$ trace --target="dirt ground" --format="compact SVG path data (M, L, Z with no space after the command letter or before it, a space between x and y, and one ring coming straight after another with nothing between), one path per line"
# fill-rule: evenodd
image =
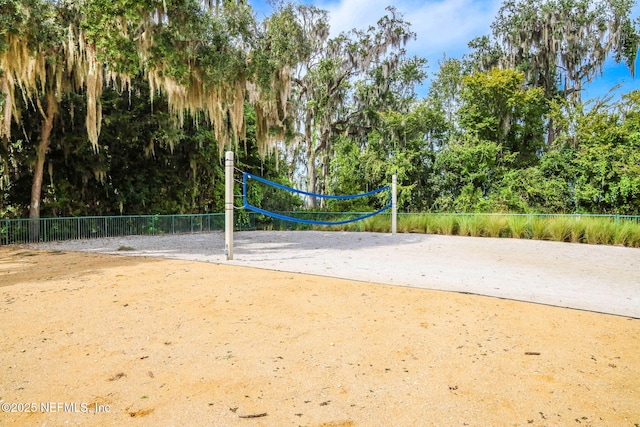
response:
M201 262L10 247L0 248L0 425L323 426L558 426L640 426L640 319L474 295L350 281L333 278Z

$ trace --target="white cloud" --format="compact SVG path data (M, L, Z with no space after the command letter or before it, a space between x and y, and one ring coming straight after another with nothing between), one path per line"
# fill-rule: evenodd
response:
M362 29L374 24L386 13L385 7L389 5L388 0L344 0L338 3L313 2L316 6L329 12L331 31L332 35L336 35L341 32L350 30L354 28L358 29Z
M421 7L406 11L405 17L412 25L413 30L417 33L418 50L424 52L426 57L445 52L456 57L459 52L466 51L468 42L476 37L488 34L490 30L490 26L494 19L502 1L444 0L423 3Z
M411 25L411 29L417 34L417 39L407 45L408 54L427 58L432 70L437 69L437 63L445 53L449 57L459 57L468 51L467 45L473 38L487 34L503 0L427 0L423 1L402 0L392 3L395 7ZM334 35L354 28L362 29L374 24L388 12L384 9L390 4L389 0L343 0L339 2L312 1L317 7L328 10L330 14L331 33Z

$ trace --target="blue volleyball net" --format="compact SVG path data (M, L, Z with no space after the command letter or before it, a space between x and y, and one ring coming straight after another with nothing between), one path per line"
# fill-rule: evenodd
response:
M392 198L390 188L388 185L366 193L340 196L336 195L322 195L299 190L276 183L248 173L243 172L243 208L281 220L295 222L312 225L340 225L359 221L376 215L392 208ZM247 181L254 180L267 185L286 191L297 194L324 199L347 200L371 196L388 190L390 194L388 204L382 208L374 212L364 214L354 218L338 221L323 221L303 219L265 210L249 203L247 196Z

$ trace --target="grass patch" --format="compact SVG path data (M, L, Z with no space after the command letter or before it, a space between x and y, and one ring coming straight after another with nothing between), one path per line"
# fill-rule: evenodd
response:
M476 218L474 216L466 215L462 215L457 219L458 233L461 236L477 236L478 231Z
M633 231L632 224L626 221L621 224L616 224L612 238L612 244L622 246L628 246L630 242Z
M437 215L429 214L424 214L420 216L423 218L423 222L424 232L428 234L437 234L436 231L437 225L436 223Z
M532 238L530 231L529 222L529 217L520 215L515 216L509 216L506 220L507 224L507 228L506 237L522 239L528 239Z
M370 217L363 220L364 226L366 231L384 233L390 231L391 225L391 219L387 216L380 215L376 216Z
M398 232L407 233L427 233L427 224L426 215L403 215L398 217L397 226Z
M612 238L612 242L614 245L618 245L637 248L640 247L640 225L637 221L623 220L615 223L614 226L614 233Z
M455 215L437 215L432 218L432 222L430 222L428 232L435 234L450 235L454 235L458 233L458 229L459 225Z
M630 237L629 238L628 242L628 246L636 248L640 248L640 223L636 222L634 224L633 230Z
M570 233L570 242L575 243L583 243L584 239L586 227L585 223L581 219L580 217L576 217L573 222Z
M548 229L549 219L545 217L534 217L530 219L529 226L532 239L537 240L550 240L550 235Z
M611 244L613 240L614 228L613 222L608 218L584 218L583 220L585 225L583 242L590 244Z
M498 215L496 216L488 216L484 217L483 227L484 229L484 236L488 237L499 238L509 237L510 232L508 222L506 217L502 215Z
M640 222L634 219L621 219L605 216L540 215L480 214L438 214L425 213L421 214L398 214L397 232L402 233L419 233L449 235L546 240L564 242L613 245L640 248ZM391 233L391 215L378 215L361 221L327 228L339 231L361 231ZM119 247L119 251L136 250L129 247Z
M572 242L572 234L573 224L575 221L574 219L566 217L550 217L547 224L546 229L549 240L557 241L562 242Z
M462 236L483 237L492 237L490 229L492 222L490 217L483 215L463 214L465 215L458 215L455 219L457 226L457 234Z

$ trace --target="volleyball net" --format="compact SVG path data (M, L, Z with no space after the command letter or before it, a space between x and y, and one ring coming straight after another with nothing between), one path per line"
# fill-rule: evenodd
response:
M392 210L392 234L396 234L397 213L396 178L394 174L391 186L387 185L369 192L351 195L324 195L305 191L286 186L246 172L242 172L242 192L243 208L284 221L288 221L311 225L321 225L326 226L341 225L363 220L372 217L390 209ZM300 218L282 213L273 212L251 204L248 199L248 184L250 180L284 191L302 196L313 197L321 199L346 200L357 199L376 195L385 191L390 192L389 201L385 206L375 211L366 213L353 218L336 221L326 221ZM233 212L235 208L234 199L234 155L233 151L228 151L225 156L225 253L228 261L233 259L233 232L234 216Z
M242 192L243 196L243 208L272 217L277 219L311 225L324 225L328 226L335 225L341 225L363 220L381 213L392 208L391 187L388 185L366 193L351 195L325 195L298 190L245 172L243 172L243 178L242 182L243 188ZM388 204L378 210L352 218L338 221L327 221L304 219L269 211L256 206L249 203L247 195L248 194L247 187L249 180L254 180L269 186L292 193L321 199L344 200L350 200L372 196L385 191L389 191L390 195Z

